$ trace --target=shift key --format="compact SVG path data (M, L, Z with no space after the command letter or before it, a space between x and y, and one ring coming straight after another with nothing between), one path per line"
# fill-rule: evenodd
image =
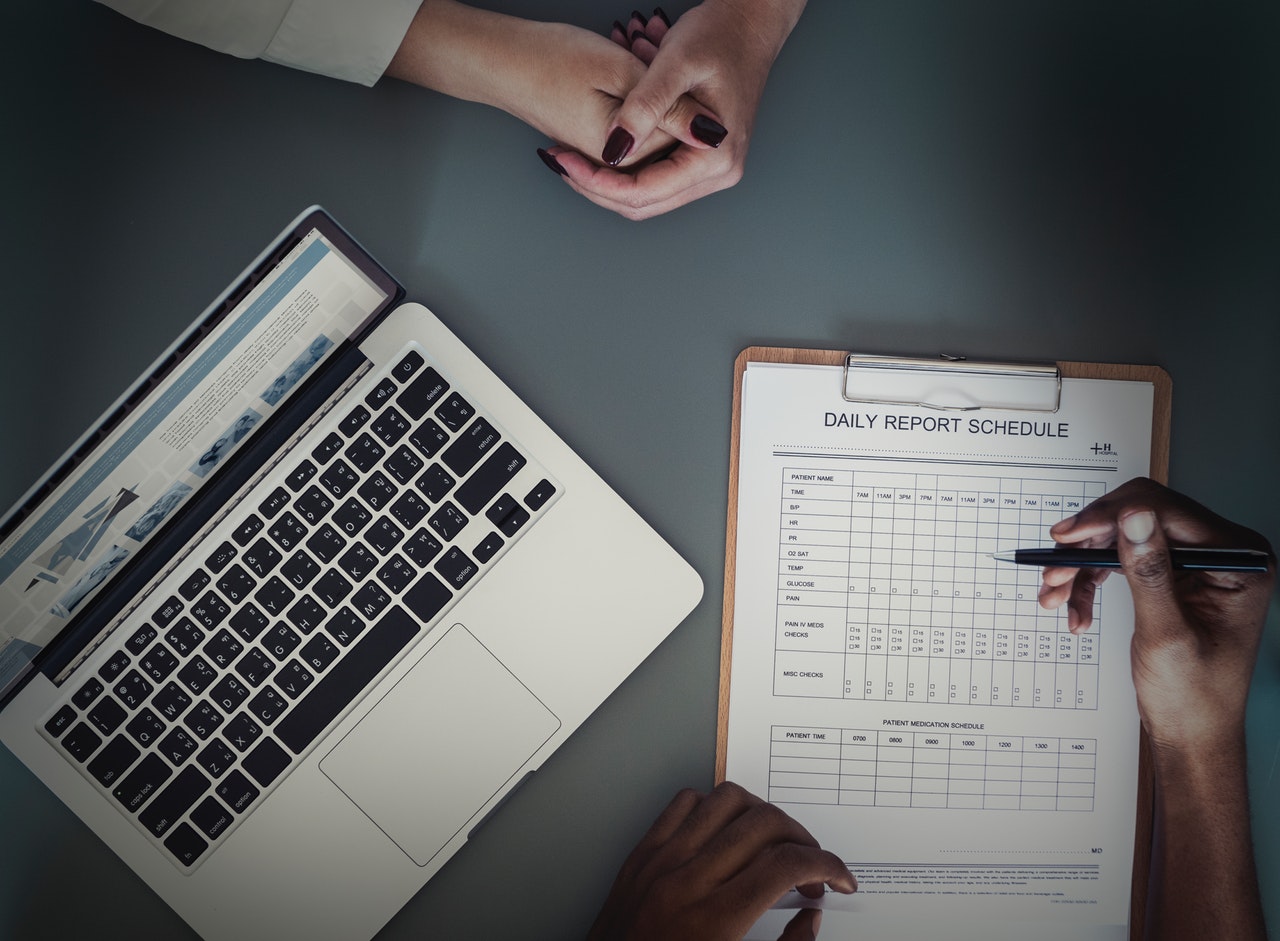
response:
M475 515L526 465L526 460L511 444L503 442L494 452L455 493L455 498L470 514Z

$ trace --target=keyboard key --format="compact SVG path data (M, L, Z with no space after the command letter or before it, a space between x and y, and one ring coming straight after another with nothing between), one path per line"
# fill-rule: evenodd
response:
M286 617L289 622L303 634L308 634L322 623L327 612L314 598L304 594L288 611Z
M210 780L194 765L186 768L151 801L139 816L141 824L156 837L162 837L204 793L210 785Z
M389 377L384 377L365 397L364 401L370 409L377 411L390 400L397 390L397 384Z
M296 699L308 690L316 678L315 674L296 661L288 661L275 676L275 686L290 699Z
M326 632L338 642L342 647L346 647L361 634L364 628L364 622L348 607L343 606L325 624Z
M343 506L336 511L333 517L333 521L339 532L347 536L353 536L359 533L371 518L371 513L355 499L349 499Z
M217 588L227 600L234 604L238 604L249 596L257 585L255 578L238 563L231 566L226 573L217 583ZM264 558L259 555L254 555L255 561L259 566L267 566L261 574L265 575L267 570L276 563L268 558ZM272 552L278 561L279 556L265 541L259 541Z
M491 560L497 553L505 542L497 532L490 532L484 539L475 549L473 553L477 561L483 564Z
M141 755L140 749L122 735L114 738L87 766L88 772L104 787L109 787L116 782Z
M301 656L308 666L317 673L324 671L338 657L338 649L322 634L318 634L309 641L302 651Z
M508 442L504 442L477 468L469 479L457 489L455 497L467 512L476 514L526 465L526 459Z
M524 497L524 502L529 509L535 512L543 507L556 492L556 488L547 479L543 479Z
M267 686L251 700L247 708L255 716L265 725L270 725L282 714L288 706L288 702L284 698L274 687Z
M283 623L278 623L267 632L262 642L267 651L279 662L283 662L300 643L300 637L289 627Z
M259 511L265 519L271 519L287 506L291 498L291 493L282 487L277 487L258 507Z
M233 615L229 622L230 627L235 630L238 635L246 641L252 641L269 623L268 617L253 604L248 604Z
M190 611L192 617L207 630L211 630L217 627L230 613L230 606L211 590L192 604Z
M150 747L164 731L165 725L150 709L144 708L126 725L126 732L139 744L145 748Z
M345 444L344 439L335 432L330 432L311 452L312 459L319 465L323 466L337 454Z
M146 800L153 795L160 786L172 776L173 771L159 755L153 753L145 755L137 765L111 793L130 813L136 813Z
M214 574L219 574L236 555L236 547L230 542L223 542L206 560L205 566Z
M442 453L442 459L452 472L459 476L463 476L470 471L489 450L499 442L501 436L485 418L479 417Z
M78 722L62 740L62 745L73 758L82 763L101 745L102 741L101 737L83 722Z
M346 539L337 532L329 523L325 523L307 540L306 547L320 562L325 563L332 561L342 550L346 544Z
M217 677L217 672L209 663L199 656L195 656L179 671L178 678L190 691L198 695L203 693Z
M470 420L474 413L472 406L460 395L455 392L447 397L443 403L436 409L435 414L444 425L453 432L457 432Z
M285 483L291 491L298 494L317 472L317 466L311 461L305 459L290 472L285 479Z
M259 538L250 548L246 549L242 556L242 560L249 571L260 578L266 577L283 558L282 554L270 543L264 538ZM249 585L251 590L254 583L251 577L247 583L239 582L242 598L244 585Z
M344 457L358 470L365 473L369 472L385 455L385 449L369 435L365 433L360 435L344 452Z
M233 815L214 798L210 796L205 798L191 813L191 820L200 831L211 840L215 839L223 833L233 822Z
M155 613L152 619L157 628L163 629L185 608L183 603L177 596L171 596Z
M511 537L530 520L531 516L513 497L504 493L494 503L484 515L507 536Z
M349 575L353 582L361 582L372 572L377 565L379 559L362 543L358 541L338 560L338 565Z
M241 547L246 546L263 527L263 520L255 515L250 515L242 524L233 531L232 538Z
M387 472L401 484L408 484L424 465L424 461L420 458L406 445L402 445L387 458L383 465Z
M365 531L364 538L370 547L377 553L384 556L392 551L395 547L404 537L404 531L387 519L383 518L377 521Z
M319 487L313 485L301 496L294 502L294 509L301 520L311 526L318 525L333 507L334 503Z
M236 813L242 813L258 796L260 792L239 770L233 770L217 788L215 793Z
M384 509L396 495L398 488L392 481L379 471L374 473L356 492L369 507L376 511Z
M301 550L296 553L281 567L280 574L293 588L302 589L320 572L320 566L306 552Z
M179 862L188 867L194 864L208 847L207 842L188 824L184 822L178 825L170 835L164 841L164 846Z
M445 394L449 386L435 369L427 367L400 394L396 399L396 405L415 420L419 419Z
M419 580L403 597L403 602L420 622L427 624L440 612L453 596L451 591L432 573L426 572Z
M449 436L433 419L425 419L410 435L409 442L428 458L434 457L437 452L447 443Z
M380 620L369 627L367 635L347 652L316 685L312 692L302 700L276 725L275 734L293 754L300 754L366 687L420 631L420 622L399 607L392 607Z
M151 624L143 624L130 638L126 643L126 649L135 656L139 656L158 635L157 631Z
M278 576L272 575L254 595L254 599L264 612L271 616L277 617L281 616L295 597L295 592Z
M443 499L457 482L439 463L433 465L416 481L416 486L431 503L436 503Z
M261 741L257 747L243 759L242 765L257 783L263 787L268 787L287 767L290 761L288 754L272 739L268 738Z
M478 570L478 565L460 549L456 547L450 547L436 563L435 568L447 584L455 591L459 590L468 583Z
M342 460L337 460L320 476L320 484L327 493L336 498L340 499L344 497L360 478L352 467Z
M399 523L407 529L415 527L426 515L429 509L427 502L410 489L404 493L391 506L390 513Z
M108 683L113 682L127 667L130 661L128 655L123 651L116 651L98 671L98 675Z
M183 724L202 741L207 740L223 722L223 715L208 701L202 701L190 710L183 719Z
M173 649L179 656L184 657L193 652L203 641L206 635L191 619L183 617L166 633L165 638Z
M377 573L379 580L393 593L401 593L416 576L416 572L409 562L401 556L397 554L392 556L382 568Z
M226 738L238 751L242 753L249 749L257 739L261 736L263 729L246 715L242 713L232 719L228 724L224 733Z
M131 670L112 688L115 694L126 708L133 710L138 708L152 691L154 687L144 679L137 670Z
M202 569L196 569L178 589L180 595L189 602L199 595L210 581L210 575Z
M158 752L164 754L175 767L183 764L197 749L197 742L181 728L176 727L169 730L157 747Z
M235 755L220 738L216 738L211 740L197 756L196 760L207 773L215 779L220 777L231 768L235 760Z
M428 521L428 525L446 542L451 541L458 535L467 524L469 518L464 514L450 501L446 501L436 513L432 515Z
M90 677L80 688L72 698L73 704L80 710L86 709L105 689L104 684L96 678Z
M56 738L66 731L76 719L77 714L74 708L68 704L64 704L45 724L44 728L50 735Z
M371 412L363 406L358 406L339 423L339 431L348 438L353 437L371 416Z
M366 620L371 620L377 617L391 601L389 595L373 582L369 582L354 595L351 600L352 607Z
M99 700L88 713L88 719L92 726L105 736L113 734L128 716L125 708L108 696Z
M224 676L215 684L210 693L211 699L221 708L224 713L231 714L250 695L250 690L233 675L228 674Z
M427 529L423 528L416 531L405 543L401 551L419 567L425 567L442 550L442 545Z
M236 665L235 672L252 687L257 687L268 678L275 668L274 662L270 660L264 652L256 648L251 648Z
M325 572L312 588L312 592L316 598L329 608L335 608L351 591L354 585L336 569Z
M175 682L170 682L152 699L152 704L159 710L162 717L171 722L176 721L192 702L192 697ZM163 730L163 726L156 730L156 734Z
M398 381L402 383L408 381L413 375L424 363L422 355L411 349L400 361L390 374Z
M178 667L180 660L174 653L161 642L157 642L139 662L139 668L145 675L158 684L166 679Z
M268 534L281 549L288 552L301 542L307 536L307 527L291 512L287 511L279 517L268 531Z
M370 429L373 435L385 445L389 447L394 446L410 429L412 422L394 408L389 408L375 419Z

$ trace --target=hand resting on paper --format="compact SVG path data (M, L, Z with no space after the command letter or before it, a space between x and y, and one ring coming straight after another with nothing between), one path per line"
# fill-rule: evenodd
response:
M1155 826L1147 936L1162 939L1232 938L1241 941L1266 938L1250 842L1244 725L1247 696L1274 581L1277 558L1265 538L1146 478L1130 481L1049 530L1055 541L1085 547L1116 546L1133 599L1135 619L1131 664L1139 711L1151 741L1155 784ZM1067 604L1070 629L1077 633L1091 627L1094 596L1107 571L1046 567L1039 602L1048 609ZM1173 571L1168 546L1255 548L1271 555L1268 573Z
M824 883L842 894L856 891L856 882L838 856L821 849L815 839L794 819L735 784L725 782L706 795L688 789L677 794L626 860L588 936L588 941L738 941L778 898L794 887L810 898L822 897ZM802 909L789 923L778 941L809 941L816 937L820 911Z

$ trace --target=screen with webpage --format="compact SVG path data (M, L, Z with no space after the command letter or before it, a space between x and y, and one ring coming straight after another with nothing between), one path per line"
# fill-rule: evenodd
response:
M370 280L320 231L313 228L183 359L0 543L0 696L22 677L36 657L103 586L254 432L346 338L356 333L389 295Z

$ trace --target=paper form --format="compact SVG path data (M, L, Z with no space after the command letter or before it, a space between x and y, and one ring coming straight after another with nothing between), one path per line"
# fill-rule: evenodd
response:
M990 552L1051 544L1048 527L1148 469L1154 392L1151 383L1064 379L1058 412L944 411L918 406L856 404L842 399L840 367L751 363L743 378L727 777L784 809L848 864L861 886L850 901L828 893L822 937L916 941L939 929L945 938L1127 939L1136 808L1139 722L1128 662L1133 613L1123 577L1112 576L1098 593L1091 630L1079 636L1068 632L1065 609L1047 613L1036 603L1040 569L994 562ZM768 916L749 937L776 938L789 912Z

